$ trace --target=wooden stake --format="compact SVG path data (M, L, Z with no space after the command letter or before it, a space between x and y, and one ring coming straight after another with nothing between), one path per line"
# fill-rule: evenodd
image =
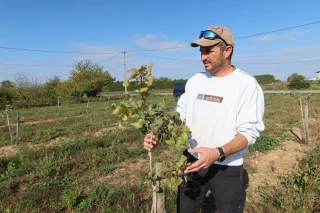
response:
M89 97L88 99L86 111L86 114L88 114L89 101Z
M302 101L300 97L299 99L300 111L301 111L302 125L301 124L303 132L302 135L302 141L305 142L306 142L306 135L305 122L304 118L303 113Z
M9 117L8 111L8 107L5 112L6 112L7 123L9 131L10 137L10 143L12 146L13 142L12 131L11 129Z
M161 186L159 178L157 178L157 180L155 182L157 190L155 200L156 198L156 213L165 213L165 199L164 192ZM156 166L156 177L160 177L164 175L162 173L161 170L161 165L160 163L156 163L155 168Z
M304 125L305 129L305 143L308 144L308 98L305 98L305 103L304 107L305 111L305 127Z
M20 118L20 114L18 110L17 112L17 118L16 133L16 145L20 144L19 143L19 130Z

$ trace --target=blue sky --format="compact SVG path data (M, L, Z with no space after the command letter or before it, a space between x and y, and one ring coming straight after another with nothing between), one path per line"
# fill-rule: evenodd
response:
M272 0L264 1L248 0L240 1L236 0L222 1L193 1L189 0L179 1L170 0L154 1L139 0L135 1L124 0L120 1L108 0L58 0L54 1L44 0L0 0L0 82L4 80L14 80L19 75L24 75L34 80L42 82L51 77L58 76L63 80L67 79L74 64L81 60L89 59L104 66L117 80L124 80L124 58L123 51L127 51L126 58L126 70L139 67L143 64L155 63L153 72L156 77L167 77L172 79L189 78L196 73L204 71L198 48L191 48L189 44L198 37L200 31L206 29L210 26L221 25L228 27L233 33L236 41L232 64L252 75L273 74L277 79L286 80L289 75L296 72L309 78L316 77L316 72L320 70L320 0L284 0L280 1ZM263 33L284 29L293 27L295 28L264 34ZM37 50L42 51L26 51L20 49ZM296 26L315 23L300 27ZM79 52L73 54L64 52Z

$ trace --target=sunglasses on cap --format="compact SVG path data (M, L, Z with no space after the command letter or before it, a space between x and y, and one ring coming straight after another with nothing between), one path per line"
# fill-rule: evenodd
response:
M214 32L210 30L204 30L206 31L201 31L199 37L199 39L203 37L204 39L213 40L217 38L222 40L224 43L228 45L228 43L220 36Z

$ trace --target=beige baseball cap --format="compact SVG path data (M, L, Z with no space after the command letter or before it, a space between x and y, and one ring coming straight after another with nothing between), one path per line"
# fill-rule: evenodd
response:
M211 26L207 29L211 31L212 31L224 39L227 44L233 46L234 48L235 44L234 37L229 29L223 26ZM217 38L213 40L207 39L206 39L202 37L202 38L199 39L194 41L190 44L192 47L196 47L201 46L205 47L212 46L222 41L221 39Z

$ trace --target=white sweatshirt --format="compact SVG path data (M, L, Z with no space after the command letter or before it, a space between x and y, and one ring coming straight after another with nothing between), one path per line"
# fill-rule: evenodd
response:
M262 90L255 78L237 68L231 73L224 77L214 77L209 72L197 73L187 81L185 92L179 100L175 110L179 112L182 119L191 130L192 134L189 148L204 147L215 148L220 147L229 142L238 134L244 135L248 141L248 145L255 143L256 139L260 136L260 132L264 130L263 116L264 112L264 98ZM246 148L232 155L228 156L224 162L220 163L216 161L215 164L228 165L243 165L243 156L248 150L248 146ZM198 154L194 154L195 158L199 158Z

